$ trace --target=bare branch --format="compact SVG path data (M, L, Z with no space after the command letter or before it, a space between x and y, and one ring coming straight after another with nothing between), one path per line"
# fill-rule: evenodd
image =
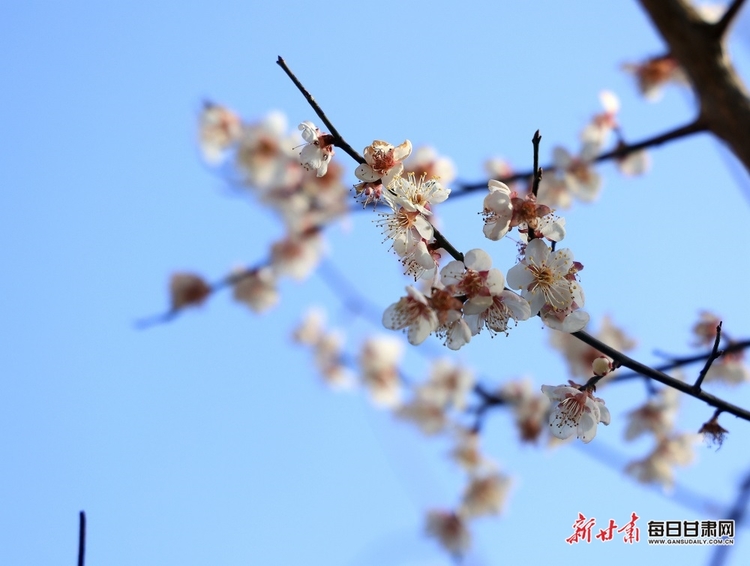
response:
M307 90L297 78L288 66L283 58L279 56L276 63L281 67L305 98L309 104L328 129L334 139L334 145L341 148L351 157L360 164L365 164L364 158L349 145L339 133L327 117L314 98Z
M78 566L84 566L85 552L86 526L86 517L84 511L80 511L79 516L79 533L78 556L78 560L77 562Z
M694 387L630 358L621 352L607 345L583 331L572 333L575 337L613 359L614 362L628 368L637 373L671 387L702 401L709 405L750 422L750 412L716 397L704 391L696 391Z
M726 36L727 36L732 24L736 21L736 17L738 14L745 1L746 0L734 0L723 15L721 19L714 25L714 29L715 37L721 40Z
M676 59L689 77L698 101L700 119L708 130L724 141L743 164L746 170L750 173L750 144L747 139L750 128L750 99L747 89L734 68L726 48L726 36L716 25L706 22L686 0L639 0L668 46L670 54ZM735 2L734 12L740 9L739 2ZM722 36L717 38L717 28ZM732 13L727 21L731 21Z

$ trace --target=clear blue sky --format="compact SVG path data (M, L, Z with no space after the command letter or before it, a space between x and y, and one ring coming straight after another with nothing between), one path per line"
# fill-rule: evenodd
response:
M89 520L87 565L371 565L436 566L450 562L421 532L425 508L455 504L462 477L446 459L447 442L422 439L415 430L372 408L362 394L333 394L320 385L307 352L289 345L289 332L308 304L324 305L335 325L346 327L351 348L377 329L347 316L332 292L317 276L302 284L284 282L280 308L257 317L223 295L167 326L136 332L134 320L165 308L167 275L188 268L216 280L236 264L258 262L283 229L264 210L232 194L201 162L196 144L196 117L204 97L225 103L252 120L281 108L293 125L316 117L273 61L282 54L348 140L359 150L375 139L431 145L454 159L461 179L480 180L485 158L500 154L522 169L530 166L532 132L542 129L544 162L558 142L574 150L578 132L598 106L598 91L611 88L622 98L621 121L628 139L637 140L688 121L694 115L690 96L671 88L659 104L643 102L619 65L662 52L660 43L635 1L412 3L385 1L363 7L347 2L252 2L29 2L4 5L0 22L0 179L2 358L0 398L0 565L73 564L76 556L78 510L85 509ZM687 354L690 327L701 308L717 311L732 335L748 337L747 179L732 177L724 150L704 136L652 151L653 171L643 179L622 180L611 165L601 168L607 182L600 202L567 213L568 245L585 265L582 280L594 326L607 313L640 341L635 357L655 363L654 351ZM624 415L644 400L644 387L635 383L602 390L614 420L590 445L548 450L517 446L508 416L493 415L486 430L486 450L517 480L504 517L479 521L471 564L560 563L591 559L613 565L679 560L686 564L706 564L709 549L595 543L570 547L564 542L579 511L603 523L635 513L647 520L706 519L723 515L689 509L624 477L619 468L649 450L649 442L622 445ZM563 360L547 346L548 332L533 320L515 329L509 338L482 335L454 356L497 382L529 374L538 385L563 383L568 378ZM334 226L327 232L331 260L383 309L399 297L406 282L367 213L358 213L347 230ZM747 471L750 424L724 416L730 437L720 451L699 447L697 464L678 473L679 485L728 505ZM442 207L443 230L461 250L484 246L507 271L516 249L509 243L488 246L478 223L481 195ZM712 411L686 398L678 428L696 431ZM742 530L729 563L748 564L750 546ZM712 390L750 408L747 388ZM750 20L744 16L735 53L746 58ZM425 361L411 350L406 369L422 376ZM342 151L336 158L353 170Z

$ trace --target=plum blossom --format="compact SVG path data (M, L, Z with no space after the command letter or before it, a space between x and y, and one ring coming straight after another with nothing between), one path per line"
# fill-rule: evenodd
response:
M688 83L687 77L675 58L670 55L664 55L648 59L642 63L636 64L627 63L623 65L623 70L634 75L637 81L639 89L645 98L650 101L656 101L662 97L662 87L669 83L684 84Z
M586 378L590 377L590 373L593 362L602 353L567 333L559 332L553 332L550 338L551 345L562 353L568 365L569 372L571 376ZM624 331L612 323L610 317L604 316L600 324L600 329L593 334L596 338L615 349L623 352L631 350L636 346L636 341L626 335ZM599 386L606 382L606 380L598 382Z
M432 510L427 513L426 522L426 530L427 534L437 539L443 548L454 555L459 556L465 553L471 545L471 534L467 526L466 520L458 513L452 511L436 510Z
M626 466L625 472L635 478L638 482L646 484L656 483L662 485L664 491L668 492L674 487L674 477L673 466L686 466L692 463L695 457L694 446L700 442L702 435L690 433L682 433L660 438L655 448L646 458L632 462Z
M432 215L431 206L445 201L450 193L450 189L445 188L437 179L427 179L423 177L416 178L413 173L409 173L406 177L398 176L391 181L383 195L393 210L402 208L409 212L418 212L426 216Z
M517 380L506 383L499 389L498 396L512 407L516 425L522 442L535 442L539 437L543 427L543 422L547 416L550 403L547 395L532 391L532 381L527 378L522 380Z
M373 401L377 406L385 408L393 408L401 402L402 394L401 380L399 374L399 365L403 352L403 345L401 341L387 336L369 338L362 346L358 360L361 372L362 382L369 392Z
M599 97L601 103L604 111L595 115L582 131L580 137L584 146L592 146L585 153L588 155L594 155L600 151L602 147L606 144L612 131L618 127L617 120L617 114L620 108L620 103L618 97L611 91L604 90L600 92Z
M448 197L450 191L446 189L436 180L415 179L412 173L407 178L397 177L382 195L393 211L388 214L381 214L381 219L377 221L387 239L393 239L392 249L401 259L406 274L413 275L416 280L436 268L436 259L427 246L434 234L434 228L426 217L432 215L431 204L442 202Z
M509 477L499 472L493 472L488 474L471 478L463 493L461 511L464 517L471 518L487 515L495 515L501 512L506 500L508 492L512 482Z
M429 302L436 315L438 323L436 330L436 335L444 339L444 344L449 348L453 350L457 350L470 341L472 335L467 323L462 316L462 311L463 303L455 297L449 289L445 289L438 286L433 288Z
M300 282L308 277L319 261L323 251L323 239L318 229L311 229L299 234L289 235L271 246L271 264L275 275L287 275Z
M220 162L228 149L238 141L242 134L242 121L236 113L226 107L206 102L200 116L199 130L200 146L204 159L211 164L216 164Z
M417 149L404 163L404 172L414 174L415 177L439 179L444 184L450 183L455 179L456 175L455 167L451 159L447 157L439 155L435 149L429 146L424 146Z
M301 178L302 170L291 149L295 143L295 139L287 134L287 118L282 112L272 112L259 123L244 125L234 157L235 165L241 173L245 183L263 193L273 189L293 187Z
M407 339L413 345L420 345L438 326L438 319L437 314L426 297L412 286L406 286L407 296L389 306L383 314L383 325L392 330L399 330L407 328Z
M350 389L354 383L354 377L351 371L346 366L343 361L343 336L340 332L334 331L329 331L322 334L320 338L314 345L314 357L316 366L325 384L335 390L343 390Z
M234 285L233 296L235 300L247 305L251 310L257 313L263 313L276 305L279 300L279 295L272 269L268 267L257 268L248 273L242 271L238 273L238 277Z
M386 189L396 176L400 176L404 169L403 161L411 154L412 146L410 141L406 140L397 147L380 140L376 140L364 149L363 155L366 163L359 166L355 171L355 176L362 181L369 183L379 181Z
M456 443L449 455L455 462L471 475L475 475L484 469L490 470L495 468L495 464L489 459L482 454L479 444L480 440L480 434L472 430L460 428L456 431Z
M573 275L577 269L573 261L573 255L568 248L552 252L542 239L534 239L526 247L524 259L509 270L507 279L509 287L521 290L521 294L529 303L531 315L537 314L546 306L546 311L542 313L553 328L557 325L552 320L564 313L563 321L578 307L582 307L584 303L583 291ZM566 327L565 331L573 331ZM575 329L580 330L583 326Z
M670 387L664 387L643 405L627 414L628 422L625 432L625 440L634 440L645 433L650 432L660 438L665 437L671 432L677 415L679 396L679 391Z
M329 134L323 134L311 121L304 121L297 127L302 133L303 139L307 142L304 146L299 155L300 163L305 169L315 171L318 177L323 177L326 173L331 159L334 154L333 137Z
M411 401L398 407L394 413L396 417L412 422L418 426L423 434L428 435L434 435L443 431L449 422L445 410L444 406L438 403L428 395L424 394L424 386L417 388L415 396Z
M597 199L602 186L601 176L594 170L592 161L599 149L591 144L584 145L580 155L574 156L565 148L558 146L553 149L553 159L556 171L561 174L570 192L583 202L591 202Z
M530 315L530 308L526 301L511 291L505 289L505 279L501 271L491 268L492 262L491 257L481 249L472 249L464 255L464 261L450 261L441 271L441 282L455 295L467 298L463 308L464 317L472 335L478 334L486 326L492 333L507 333L508 320L527 320Z
M511 189L505 184L493 179L488 182L488 186L490 193L484 198L482 215L484 219L483 233L490 240L497 241L506 235L511 227L511 220L513 216L513 205L511 199Z
M473 372L469 369L458 365L446 359L438 359L431 366L429 378L421 390L422 395L442 407L463 410L466 404L466 398L474 386L475 380Z
M610 424L610 414L603 400L593 396L591 390L586 388L580 389L570 381L571 385L550 386L542 385L542 392L551 400L551 411L549 417L550 432L559 439L567 439L574 434L585 443L589 442L595 437L597 426L600 422L606 425Z
M171 276L169 286L171 302L171 310L176 311L187 306L196 306L202 304L210 294L212 290L210 286L201 276L191 273L175 273Z

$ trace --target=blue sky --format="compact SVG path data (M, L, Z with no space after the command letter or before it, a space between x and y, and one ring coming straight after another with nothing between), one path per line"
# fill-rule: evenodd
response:
M456 503L462 478L445 457L449 443L423 439L415 430L372 408L362 394L333 394L312 373L309 353L290 344L290 330L310 304L325 306L332 324L345 328L352 352L366 335L386 330L346 315L334 292L319 278L281 284L282 304L267 315L255 316L223 294L168 325L138 332L133 321L166 307L166 280L173 270L194 270L216 280L237 264L258 262L283 231L276 220L252 202L235 196L201 161L196 142L196 116L205 97L227 104L252 121L277 108L286 112L291 126L315 116L274 61L282 54L351 144L360 150L375 139L431 145L454 159L461 179L481 180L484 159L501 154L521 169L531 165L531 134L541 128L545 163L556 143L574 149L579 131L599 106L598 91L609 88L622 98L621 122L628 139L637 140L691 120L691 96L671 87L659 104L645 103L619 65L663 50L638 4L633 1L413 3L383 1L366 9L336 0L323 4L287 2L140 3L30 2L4 7L0 25L0 60L6 78L0 96L0 227L5 271L0 294L4 323L0 412L0 564L71 564L76 553L78 510L85 509L89 520L87 565L217 564L438 565L450 562L422 533L424 509ZM602 167L606 182L600 201L567 212L567 244L585 265L582 280L594 326L606 313L640 341L634 357L657 363L653 351L688 354L689 329L701 308L718 312L732 336L747 337L747 177L733 175L726 151L705 135L652 151L653 172L634 181L621 178L610 164ZM614 565L679 559L686 564L706 564L710 549L625 547L618 541L570 547L564 542L579 511L603 523L635 513L647 520L707 519L712 517L629 481L620 471L626 461L646 454L649 442L622 445L624 414L645 400L643 386L635 383L603 390L614 421L591 443L551 451L517 445L508 415L492 415L486 430L486 449L516 481L505 515L477 523L472 564L598 560ZM505 337L480 336L457 354L430 347L469 365L496 383L529 374L538 385L563 383L568 377L563 360L547 346L549 333L532 320ZM327 231L330 260L382 309L400 296L407 281L366 211ZM697 464L678 473L679 485L728 506L750 465L744 447L750 424L723 416L731 435L720 451L699 447ZM488 245L479 226L480 194L442 207L443 232L462 250ZM685 398L678 428L696 431L712 411ZM733 48L740 60L747 57L749 19L744 15ZM516 253L508 242L486 248L506 270ZM748 408L748 390L717 387L711 391ZM729 563L744 564L750 557L743 529ZM407 371L423 376L426 361L412 349L406 356Z

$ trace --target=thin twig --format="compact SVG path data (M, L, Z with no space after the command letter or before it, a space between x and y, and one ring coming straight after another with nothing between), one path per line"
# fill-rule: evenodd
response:
M710 352L679 358L674 358L668 363L653 367L654 369L663 372L692 364L701 361L705 361L712 354ZM745 340L732 343L723 349L724 354L727 354L744 350L750 347L750 340ZM617 374L607 381L609 383L625 381L642 376L642 374L635 372Z
M84 511L80 511L79 516L79 533L78 556L78 566L84 566L85 550L86 528L86 517Z
M613 361L637 373L671 387L702 401L709 405L722 410L750 422L750 412L716 397L704 391L697 391L690 385L634 360L583 331L579 331L571 334L575 337L613 359Z
M664 143L694 134L706 131L706 127L700 119L671 130L645 139L637 143L620 145L616 149L603 153L596 157L591 161L597 163L624 157L633 152L643 149L660 145ZM487 181L480 183L468 183L460 184L456 190L451 193L451 199L471 192L487 189ZM536 169L517 173L496 179L506 184L525 179L533 178ZM545 170L554 170L556 166L552 163L541 169Z
M719 322L716 329L716 334L714 344L711 352L693 387L696 392L700 392L702 384L713 362L725 352L719 350L719 347L721 339L721 334L722 322Z
M719 21L715 23L713 29L716 37L721 40L727 35L732 24L736 21L736 17L739 11L742 7L745 1L746 0L734 0L726 10Z
M365 164L365 159L349 145L339 133L318 104L313 97L302 84L288 66L283 58L279 56L276 63L281 67L305 98L309 104L328 129L330 133L334 138L334 144L343 150L356 161L361 164Z
M533 147L533 176L532 193L535 198L537 196L540 184L543 174L542 168L539 167L539 148L542 137L537 129L532 139Z
M464 255L455 248L442 234L438 229L433 226L433 236L435 240L435 245L437 249L442 248L446 250L455 260L462 262L464 261Z

